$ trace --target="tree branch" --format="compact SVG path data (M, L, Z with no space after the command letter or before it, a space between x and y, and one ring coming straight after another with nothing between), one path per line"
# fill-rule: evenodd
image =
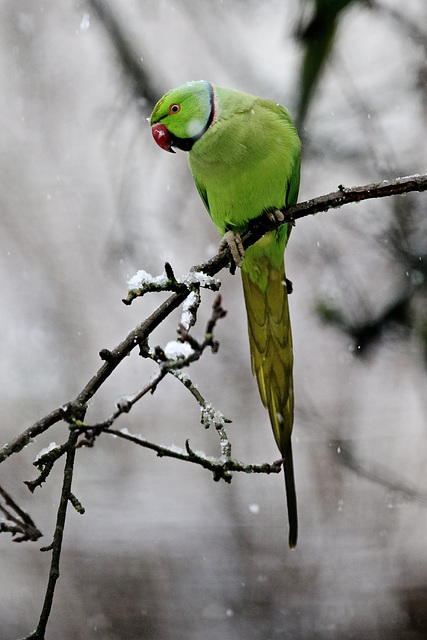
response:
M286 223L293 222L304 217L333 209L339 208L346 204L360 202L364 200L401 195L411 192L423 192L427 190L427 174L422 175L415 175L372 183L367 185L347 188L340 184L337 191L282 209L284 220L278 224L262 218L257 218L250 230L241 237L245 248L255 242L266 232Z
M84 509L71 490L76 451L78 446L92 446L97 436L105 432L156 452L158 456L166 456L193 463L212 472L214 480L231 481L233 472L256 473L280 473L282 461L262 465L244 464L233 459L225 427L229 421L209 404L182 369L200 357L208 346L214 353L219 347L212 334L217 320L225 315L218 295L202 342L198 341L188 332L195 323L200 300L200 287L217 290L221 284L212 277L232 261L228 248L219 253L212 259L191 269L188 275L180 279L176 278L170 265L166 264L164 274L155 279L141 271L131 282L129 294L124 301L128 305L136 298L150 291L171 290L175 292L143 322L133 329L113 350L103 349L100 353L103 364L72 402L54 410L0 449L0 462L15 453L58 421L63 420L71 426L67 442L58 446L53 443L37 457L34 463L40 471L39 479L26 483L31 491L44 482L58 459L66 454L62 490L57 513L57 520L52 544L42 550L52 550L51 564L44 602L37 629L26 640L43 640L51 610L56 582L59 576L59 567L66 515L69 502L80 513L84 513ZM121 414L129 411L133 405L149 392L153 392L160 382L169 373L173 374L190 392L200 406L202 415L201 422L205 427L214 426L220 439L221 456L215 457L191 449L188 438L185 443L185 449L157 445L140 436L129 433L127 429L111 429L112 425ZM294 206L284 211L283 221L279 222L272 216L262 216L251 224L249 230L241 237L245 248L250 246L268 231L306 216L354 202L427 189L427 175L403 178L349 189L340 186L338 191ZM153 359L159 366L158 373L139 393L118 403L116 411L103 423L91 426L84 423L88 402L123 360L138 345L141 356ZM40 534L27 514L14 503L6 493L0 491L7 504L0 509L13 524L3 523L0 530L23 535L22 539L36 539ZM178 342L170 343L163 350L159 347L153 350L148 348L148 338L154 329L183 303ZM16 517L7 506L15 510Z
M85 414L87 403L127 355L137 346L143 346L151 332L167 317L184 302L190 291L190 287L183 289L173 294L146 319L131 331L126 338L111 351L104 349L99 354L105 362L73 401L62 407L56 409L35 423L9 443L0 448L0 463L14 453L21 451L31 440L71 413L75 418ZM338 191L303 202L284 210L284 224L311 215L340 207L347 204L364 200L402 194L416 191L421 192L427 190L427 174L404 177L351 188L339 187ZM228 249L219 253L211 259L191 269L191 273L203 273L212 277L231 262ZM261 216L242 237L244 246L247 247L256 242L265 232L281 226L277 223L273 224L266 216Z

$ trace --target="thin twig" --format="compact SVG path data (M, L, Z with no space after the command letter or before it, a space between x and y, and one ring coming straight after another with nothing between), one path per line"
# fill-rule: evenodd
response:
M156 452L159 457L169 457L200 465L212 472L215 480L222 479L229 483L233 472L256 473L280 473L282 464L282 460L269 464L246 464L230 458L208 456L203 452L191 450L188 438L185 444L185 450L181 448L174 446L169 447L153 443L138 435L129 433L127 429L118 430L106 428L103 432L129 441L142 447L150 449Z
M30 481L24 481L24 483L33 494L35 489L40 486L45 482L55 463L59 458L67 452L68 442L59 446L55 446L51 448L45 453L39 454L33 463L38 469L40 473L37 479Z
M187 343L190 347L188 355L177 354L173 357L167 357L163 349L157 347L151 352L145 349L141 352L142 356L154 360L159 366L158 370L141 390L134 394L122 397L117 403L117 407L110 417L103 422L92 425L85 423L81 420L77 420L71 415L68 423L85 434L85 438L77 443L77 447L86 446L93 446L96 435L113 425L116 420L124 413L129 413L133 406L146 395L154 392L158 385L168 373L175 375L177 371L186 367L200 358L207 347L210 347L214 354L218 351L219 343L213 338L213 330L218 320L225 317L226 312L221 305L221 298L219 294L213 303L211 316L207 323L204 342L200 343L192 337L184 326L180 324L177 331L183 344ZM50 452L40 459L43 465L51 463ZM42 477L35 483L39 484L45 479L46 475L43 468ZM52 453L56 452L55 448Z
M32 519L27 512L22 509L10 495L0 486L0 495L3 499L5 504L3 506L0 502L0 510L4 515L7 521L15 523L12 526L4 522L0 522L0 532L7 532L12 534L13 542L34 541L39 539L42 535Z
M49 547L44 548L45 551L52 549L52 556L48 582L46 590L44 602L37 629L24 640L44 640L47 623L49 618L52 606L56 583L60 575L59 568L65 523L68 505L71 500L75 499L71 491L76 450L75 447L78 435L77 431L71 430L69 435L66 460L64 470L63 482L59 506L58 507L56 525L52 543Z

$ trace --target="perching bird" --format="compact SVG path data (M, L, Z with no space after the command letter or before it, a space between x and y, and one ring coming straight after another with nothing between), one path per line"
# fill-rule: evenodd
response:
M292 370L293 366L292 342L284 264L284 251L291 229L288 223L268 233L244 252L239 237L247 228L249 220L265 215L280 217L280 209L296 203L299 189L300 165L300 143L295 127L287 110L274 102L236 91L215 86L205 81L198 81L173 89L160 99L153 111L150 122L154 139L162 149L173 152L172 146L189 152L189 164L199 193L218 231L232 251L235 261L240 264L247 314L252 366L263 404L268 410L275 438L283 459L287 497L290 548L296 547L298 529L296 497L291 441L294 407Z

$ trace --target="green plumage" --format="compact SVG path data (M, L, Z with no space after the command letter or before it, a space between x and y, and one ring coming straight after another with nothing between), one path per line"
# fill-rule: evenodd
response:
M173 90L164 96L155 107L151 119L153 135L160 146L168 150L175 146L189 151L189 163L197 188L208 211L221 236L228 231L244 233L249 221L275 209L280 209L296 203L299 188L300 154L299 138L287 110L274 102L246 94L214 86L201 80ZM291 229L285 224L275 231L270 232L246 250L242 265L242 277L247 313L253 375L256 376L262 401L268 410L275 438L284 461L290 530L289 545L295 547L297 539L297 516L291 442L291 435L293 423L292 343L284 265L284 251Z

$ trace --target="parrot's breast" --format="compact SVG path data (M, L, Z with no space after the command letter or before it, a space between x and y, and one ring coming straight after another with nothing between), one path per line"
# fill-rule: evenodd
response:
M288 185L294 169L295 159L294 129L291 122L259 104L255 103L252 107L246 111L224 116L219 112L218 118L198 141L194 144L189 156L190 167L200 192L206 193L205 203L214 222L221 234L230 229L241 231L245 228L249 220L259 216L266 210L273 208L281 208L286 205Z

